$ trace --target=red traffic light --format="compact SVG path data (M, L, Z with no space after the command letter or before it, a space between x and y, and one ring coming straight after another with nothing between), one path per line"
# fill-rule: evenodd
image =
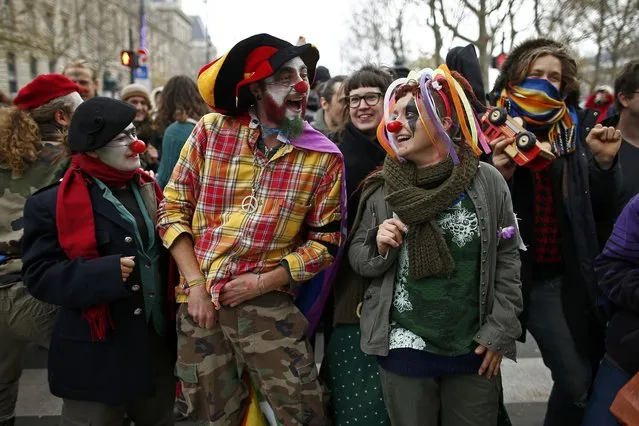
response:
M120 57L122 65L133 68L137 68L138 66L137 54L133 52L126 50L122 50L121 53Z

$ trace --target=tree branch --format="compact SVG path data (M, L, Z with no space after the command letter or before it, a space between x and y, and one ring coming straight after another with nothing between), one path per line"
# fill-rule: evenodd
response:
M458 30L458 25L453 25L449 23L444 12L443 0L438 0L440 16L442 19L442 23L446 28L452 32L454 36L463 40L469 43L475 44L479 40L473 40L461 34Z

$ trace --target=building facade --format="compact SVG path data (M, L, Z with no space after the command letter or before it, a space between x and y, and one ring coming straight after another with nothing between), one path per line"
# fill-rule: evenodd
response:
M120 64L120 51L129 49L129 32L131 32L134 49L140 48L140 1L114 0L0 0L0 90L12 97L22 87L40 73L61 72L66 62L76 59L86 59L95 66L101 87L104 80L117 88L129 83L129 70ZM152 87L163 85L172 75L183 74L195 77L204 60L204 54L194 55L192 49L201 50L203 46L215 52L210 40L192 38L197 32L192 26L202 27L201 20L185 15L182 11L180 2L176 0L145 1L144 7L146 20L146 43L149 54L147 63Z

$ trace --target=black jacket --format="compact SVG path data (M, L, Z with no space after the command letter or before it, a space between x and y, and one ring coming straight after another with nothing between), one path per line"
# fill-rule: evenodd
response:
M113 404L119 404L153 396L155 378L153 356L149 349L149 326L145 320L143 295L140 279L140 268L145 266L137 262L132 273L124 284L121 277L120 256L137 256L137 251L133 231L111 203L104 199L98 185L92 184L89 189L95 223L97 246L101 258L68 260L58 241L56 223L56 211L57 185L38 192L28 199L25 208L23 271L25 285L33 296L41 300L61 307L53 332L48 361L49 384L52 393L57 397ZM108 302L114 326L103 341L93 341L88 324L82 316L83 309ZM175 352L175 328L170 324L166 332L167 350ZM168 266L168 254L165 250L159 265ZM168 276L164 270L160 276Z
M613 213L617 190L621 181L621 170L616 161L613 167L606 171L599 169L585 141L586 136L596 122L596 117L592 111L580 111L580 142L570 159L559 157L552 165L553 190L559 222L564 259L562 297L565 316L578 349L585 354L590 354L595 360L603 348L603 316L599 309L601 300L594 271L594 261L600 250L597 235L597 224L608 221ZM532 285L535 254L534 204L533 177L529 169L518 166L510 183L514 209L518 217L521 235L528 248L526 252L521 252L524 310L521 319L525 326L527 315L526 309ZM563 194L564 176L567 193Z

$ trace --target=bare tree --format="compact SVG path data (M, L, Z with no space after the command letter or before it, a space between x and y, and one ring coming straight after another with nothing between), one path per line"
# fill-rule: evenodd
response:
M415 0L366 0L356 5L351 16L349 27L350 33L343 51L343 56L346 61L356 67L370 62L383 63L387 58L391 58L395 65L405 65L408 59L409 46L405 32L409 19L411 7L417 7L421 5Z
M436 64L441 64L443 61L441 55L441 51L443 47L443 39L441 31L439 20L437 15L436 0L428 0L428 4L430 13L427 22L428 26L432 29L435 45L433 57Z
M519 9L523 3L523 0L459 0L455 2L436 0L438 14L444 27L452 33L454 37L475 45L479 52L479 60L484 86L488 88L488 73L492 52L496 45L497 36L501 35L512 21L514 25L514 18L510 19L513 11ZM461 18L455 21L450 17L455 15L454 9L461 9ZM516 30L511 26L510 30L511 38L514 42ZM467 32L468 28L476 30L475 38ZM464 22L463 29L459 26Z
M534 24L538 32L553 37L570 45L581 43L595 48L594 56L581 61L582 80L587 84L587 88L590 92L599 84L603 82L610 82L614 77L621 62L627 57L632 57L632 51L639 42L639 0L567 0L563 1L539 0L534 0L535 15Z
M636 48L639 41L639 0L611 0L609 3L610 17L609 22L605 26L606 33L605 44L610 56L611 67L610 72L612 76L616 76L620 63L623 59L632 57L632 50Z
M584 40L590 36L592 32L592 22L586 20L590 13L596 6L597 0L533 0L534 15L533 20L533 25L537 34L543 36L559 40L567 44L577 43Z
M0 45L13 49L22 48L41 51L48 59L49 71L54 71L57 67L60 58L67 56L74 56L73 51L79 47L78 36L81 32L80 20L87 12L87 8L94 2L90 0L23 0L9 2L11 12L0 27Z

